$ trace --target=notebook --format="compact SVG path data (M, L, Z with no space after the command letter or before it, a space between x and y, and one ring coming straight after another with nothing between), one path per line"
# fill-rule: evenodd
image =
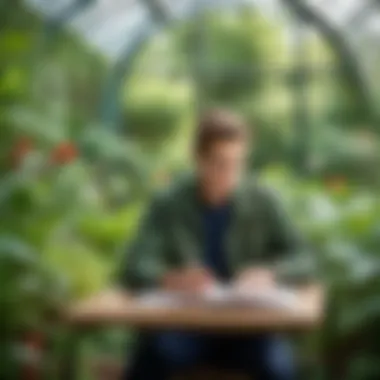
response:
M199 294L189 294L177 292L165 291L160 290L156 291L151 291L143 293L138 296L138 302L143 306L150 307L172 307L191 306L214 307L241 307L264 308L291 308L295 306L297 300L295 292L289 288L277 287L269 290L261 291L250 289L242 291L229 286L218 285L208 289L204 292Z

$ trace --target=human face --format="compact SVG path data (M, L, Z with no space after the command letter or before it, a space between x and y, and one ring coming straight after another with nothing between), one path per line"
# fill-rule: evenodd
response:
M242 141L220 141L213 144L206 152L198 154L197 159L197 171L200 182L202 197L208 202L212 204L219 204L225 202L233 192L241 179L245 168L247 149L246 143Z

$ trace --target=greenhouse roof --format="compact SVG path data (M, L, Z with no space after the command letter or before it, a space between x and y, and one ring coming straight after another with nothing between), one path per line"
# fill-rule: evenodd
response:
M173 20L185 19L198 9L217 8L221 9L239 5L250 5L255 6L269 16L280 15L283 10L284 4L297 3L303 0L148 0L25 0L28 8L43 16L45 20L62 24L74 30L84 37L89 43L113 60L121 56L142 28L152 28L152 8L158 14ZM346 36L354 41L358 36L358 32L380 38L380 11L373 12L374 7L380 8L380 0L304 0L314 11L318 12L334 26L342 29Z

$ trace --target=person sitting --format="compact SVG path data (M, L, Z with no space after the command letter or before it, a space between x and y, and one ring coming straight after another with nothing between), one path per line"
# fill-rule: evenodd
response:
M306 258L307 252L299 235L280 206L273 193L253 180L249 181L244 174L249 148L249 128L241 117L226 110L217 109L208 111L201 119L195 135L194 154L195 170L178 182L156 195L148 208L148 212L126 256L126 263L123 267L122 282L130 290L159 288L185 292L200 292L216 283L235 283L239 286L266 289L275 286L277 282L301 276L310 276L310 270L298 273L292 271L298 258ZM239 336L198 332L172 331L156 331L142 334L131 370L123 376L126 380L166 380L179 371L184 371L203 363L212 363L219 368L229 368L243 371L256 380L291 380L295 378L295 367L291 346L287 340L274 334L256 334Z

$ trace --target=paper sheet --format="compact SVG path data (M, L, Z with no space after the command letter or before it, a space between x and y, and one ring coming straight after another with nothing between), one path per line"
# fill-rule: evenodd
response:
M194 295L164 291L153 291L144 293L139 296L139 300L141 305L149 307L177 307L189 305L197 305L213 307L244 307L267 308L291 308L295 306L297 298L294 291L286 288L277 288L265 291L249 290L243 291L239 291L233 288L226 286L217 286L207 290L203 293Z

